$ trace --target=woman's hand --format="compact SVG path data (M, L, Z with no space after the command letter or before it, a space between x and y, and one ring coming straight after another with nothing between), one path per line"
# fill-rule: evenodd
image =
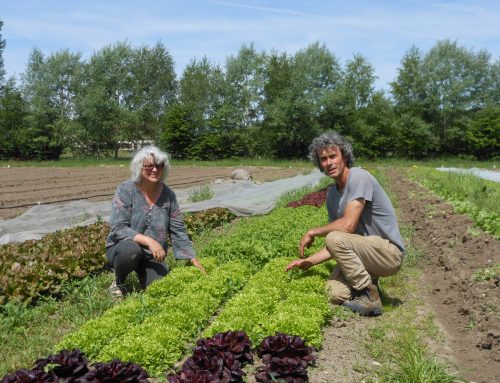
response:
M161 262L165 259L166 254L164 248L154 239L150 237L143 234L137 234L133 239L133 241L143 246L147 247L156 261Z
M157 241L150 237L148 237L147 246L155 260L162 263L165 258L165 251L164 249Z
M192 258L191 261L192 264L196 267L205 275L207 275L207 273L203 266L197 258Z

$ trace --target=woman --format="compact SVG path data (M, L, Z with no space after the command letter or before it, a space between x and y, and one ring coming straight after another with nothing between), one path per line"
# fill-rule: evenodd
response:
M112 210L110 220L111 229L106 241L106 254L109 264L115 269L115 280L110 287L110 291L118 298L123 297L123 285L128 274L135 270L137 274L141 285L144 289L155 280L164 276L169 272L164 262L167 251L167 238L170 238L175 259L190 259L192 264L206 274L202 265L196 258L194 250L185 228L183 217L178 205L174 192L163 183L168 174L169 166L168 155L154 146L148 146L141 149L134 157L131 162L132 178L119 186L112 202Z

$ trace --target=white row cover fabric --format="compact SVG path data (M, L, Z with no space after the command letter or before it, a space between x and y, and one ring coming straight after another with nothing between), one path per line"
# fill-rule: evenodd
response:
M258 184L251 181L215 181L209 185L214 195L212 199L194 203L188 202L190 196L196 188L175 190L182 212L188 212L199 211L217 207L227 208L233 213L239 216L259 215L266 214L274 208L278 199L283 195L299 188L316 186L324 175L319 170L315 170L309 174ZM111 206L111 201L99 202L92 202L85 200L80 200L67 203L40 205L35 206L16 218L8 220L0 220L0 245L15 242L20 242L31 239L40 239L43 235L70 227L88 225L95 222L99 219L109 221Z
M458 173L471 174L484 179L496 182L500 182L500 171L493 171L476 168L465 169L463 168L445 167L436 168L436 170L447 172L453 172Z

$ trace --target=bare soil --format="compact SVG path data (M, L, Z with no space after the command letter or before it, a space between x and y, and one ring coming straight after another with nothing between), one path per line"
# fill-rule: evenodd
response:
M422 252L419 266L422 271L422 280L417 281L419 295L424 303L422 311L431 312L444 337L444 341L431 345L439 358L450 365L451 369L456 368L459 374L469 382L480 383L498 382L500 377L500 278L480 282L474 280L474 274L479 270L500 263L500 243L491 236L473 228L473 221L466 216L454 213L452 206L436 197L418 184L408 179L401 169L391 167L386 173L390 187L397 200L400 224L412 228L414 233L411 245ZM366 371L378 366L377 361L372 360L366 351L367 333L378 319L353 316L345 320L337 320L324 328L324 343L319 353L317 366L309 371L310 383L328 383L339 382L348 383L361 382L366 379Z
M94 166L96 167L72 168L0 168L0 219L7 219L16 217L38 203L58 203L81 199L87 199L93 201L101 201L110 200L119 184L130 177L130 169L125 166ZM230 179L231 173L236 167L194 167L181 166L172 168L166 183L173 189L180 189L211 182L217 179ZM268 167L243 167L251 173L254 181L263 182L305 174L312 169Z
M433 195L426 189L405 177L396 167L387 172L392 190L399 204L401 224L412 227L414 232L412 245L422 251L421 267L423 271L422 292L424 299L430 306L440 327L444 332L452 363L456 365L461 375L472 382L497 382L500 376L500 281L498 277L485 281L475 281L474 276L476 272L500 263L500 242L491 236L473 228L473 221L465 215L454 213L452 206Z

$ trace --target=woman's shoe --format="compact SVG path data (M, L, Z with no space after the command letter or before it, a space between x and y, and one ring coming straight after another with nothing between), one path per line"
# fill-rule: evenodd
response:
M112 296L114 300L122 300L124 297L123 291L121 289L117 284L115 279L109 287L108 290Z

